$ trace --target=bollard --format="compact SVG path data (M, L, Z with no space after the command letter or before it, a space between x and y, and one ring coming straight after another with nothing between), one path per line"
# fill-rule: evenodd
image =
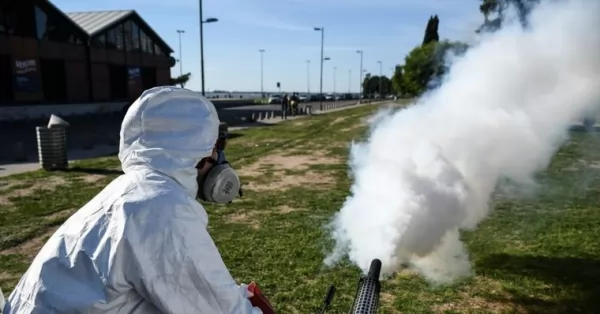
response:
M18 142L14 144L14 160L18 162L25 161L26 159L23 142Z
M253 112L250 117L250 121L253 122L255 122L257 119L254 112Z
M311 116L312 114L312 106L308 105L310 106L306 106L305 108L306 112L307 115Z
M66 129L70 124L59 117L52 114L47 127L36 127L37 142L38 150L39 162L43 169L48 170L64 170L68 168L67 143L67 133Z
M275 117L275 111L271 111L270 116L271 119L274 119Z
M51 128L43 127L36 127L39 161L42 168L49 171L52 170L63 170L68 168L68 162L66 142L66 127L60 126L62 127L55 127Z

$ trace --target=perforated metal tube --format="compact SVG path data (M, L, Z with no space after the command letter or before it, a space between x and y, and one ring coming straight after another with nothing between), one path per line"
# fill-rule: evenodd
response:
M353 306L350 312L352 314L374 314L378 311L380 287L379 277L381 269L381 260L376 259L371 262L368 274L360 279Z

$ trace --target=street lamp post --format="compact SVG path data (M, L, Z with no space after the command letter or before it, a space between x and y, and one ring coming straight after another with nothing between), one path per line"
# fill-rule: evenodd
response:
M216 22L219 20L216 18L207 18L205 21L203 18L203 9L202 0L199 0L199 10L200 32L200 41L201 75L201 81L202 95L205 96L205 84L204 61L203 38L203 24Z
M352 74L351 76L352 71L350 70L349 69L349 74L348 79L349 79L348 83L349 81L348 89L348 93L351 93L351 78Z
M336 91L336 73L337 67L334 66L333 69L333 95L335 99Z
M321 39L320 68L320 81L319 100L319 104L320 110L322 110L323 90L322 91L323 85L323 64L325 60L324 59L324 27L315 27L314 30L316 31L320 31L321 33Z
M361 50L359 50L356 52L360 54L360 63L359 82L360 91L359 98L359 103L360 103L363 96L364 91L363 90L363 51Z
M182 67L182 48L181 35L186 32L183 30L176 30L178 34L179 40L179 60L180 72L180 76L184 75L183 74Z
M310 60L306 60L307 66L307 98L308 96L310 100Z
M381 98L383 97L382 92L382 61L378 61L376 62L380 65L380 69L379 84L379 97Z
M264 49L260 49L259 51L260 53L261 59L260 57L261 65L261 69L260 73L261 81L261 99L262 99L266 96L264 95L263 74L263 55L265 51Z

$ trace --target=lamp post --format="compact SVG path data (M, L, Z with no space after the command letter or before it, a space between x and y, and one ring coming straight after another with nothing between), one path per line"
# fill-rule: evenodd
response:
M359 103L360 103L363 96L364 91L363 90L363 51L361 50L357 50L357 54L358 52L360 55L360 63L359 82L360 91L359 98Z
M179 60L180 72L180 76L183 75L182 68L182 48L181 35L186 32L183 30L176 30L178 34L179 40Z
M348 93L351 93L351 75L352 71L350 70L349 69L349 73L348 80L349 78L348 85L349 83L348 88Z
M203 39L203 24L208 23L213 23L218 21L218 19L216 18L207 18L205 21L203 18L203 9L202 0L199 0L199 10L200 32L200 41L201 75L201 81L202 95L205 96L205 83L204 62Z
M337 68L335 65L333 68L333 94L335 100L336 90L336 72Z
M261 84L261 102L264 97L263 72L263 65L264 67L263 60L263 55L265 51L264 49L259 49L260 54L261 72L260 70Z
M307 96L310 100L310 60L306 60L307 66Z
M382 61L378 61L376 62L380 65L380 69L379 84L379 97L381 98L383 97L382 92Z
M320 68L320 79L319 100L319 104L320 110L322 110L323 90L322 91L323 85L323 71L324 55L323 57L324 51L324 27L315 27L314 30L316 31L320 31L321 33L321 39Z

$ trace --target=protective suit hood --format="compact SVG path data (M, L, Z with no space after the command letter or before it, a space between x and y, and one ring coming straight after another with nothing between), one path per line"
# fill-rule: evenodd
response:
M196 194L198 188L196 166L200 160L211 155L218 136L218 128L220 123L216 109L210 101L196 92L181 88L164 86L150 89L146 91L132 104L123 120L120 133L120 147L118 156L121 162L123 171L127 173L137 168L148 168L164 174L178 182L193 198Z

